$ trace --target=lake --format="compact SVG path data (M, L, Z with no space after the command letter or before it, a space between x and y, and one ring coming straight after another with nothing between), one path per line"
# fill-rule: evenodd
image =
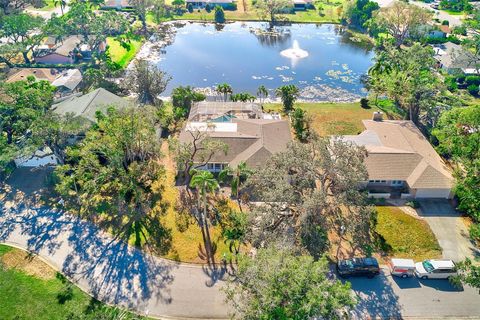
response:
M274 36L266 31L266 24L257 22L237 22L219 26L213 24L193 23L174 24L172 42L162 48L158 64L159 68L173 77L165 93L169 94L173 88L182 85L190 85L201 89L208 94L212 94L213 88L220 83L229 83L235 92L248 92L255 94L260 85L267 86L272 96L276 87L292 83L301 89L300 99L310 101L353 101L366 94L360 79L372 64L373 50L350 40L349 35L343 32L341 26L326 24L294 24L286 26L276 27L278 34ZM281 52L292 47L296 41L300 49L307 53L306 57L296 59L283 56Z

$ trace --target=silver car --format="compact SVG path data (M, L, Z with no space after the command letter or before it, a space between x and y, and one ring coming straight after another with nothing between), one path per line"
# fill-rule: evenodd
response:
M425 260L415 264L415 274L418 278L425 279L448 279L451 277L456 275L456 268L455 263L451 260Z

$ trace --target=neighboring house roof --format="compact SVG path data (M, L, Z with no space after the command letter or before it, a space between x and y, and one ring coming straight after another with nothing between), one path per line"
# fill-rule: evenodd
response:
M83 79L82 76L81 72L77 69L68 69L58 77L52 83L53 86L58 87L64 87L71 91L72 91L77 88L77 87Z
M55 113L64 115L69 114L73 114L76 116L80 116L94 122L96 121L95 115L97 111L106 112L109 106L113 106L121 109L132 105L131 102L108 91L102 88L99 88L87 94L79 96L72 96L52 106L52 108Z
M102 7L105 8L121 8L132 7L132 6L128 0L107 0Z
M248 119L231 119L230 123L201 123L197 127L195 124L186 126L180 135L180 142L185 143L192 142L192 137L189 131L200 130L207 130L209 138L221 141L228 145L228 150L227 154L220 152L215 153L210 162L213 163L227 163L231 166L237 166L240 162L245 161L249 166L254 167L261 165L266 161L275 153L285 150L288 144L291 140L291 135L288 121L282 120Z
M433 45L433 48L435 53L434 58L446 68L451 69L456 69L469 68L476 67L474 63L468 56L466 52L461 45L458 45L451 42L448 42L443 44Z
M343 136L344 139L366 148L368 152L368 156L365 161L366 166L369 174L369 179L394 180L405 180L411 188L451 188L453 185L453 178L449 169L428 141L418 129L412 121L403 121L389 120L385 121L363 120L366 130L359 135L355 136Z
M56 53L61 55L68 56L69 56L72 51L80 44L83 43L84 40L83 36L75 35L76 36L71 36L64 39L61 43L55 50Z
M38 80L45 80L51 83L54 81L57 76L57 73L55 69L45 68L23 68L21 69L15 69L11 71L6 81L8 83L20 81L25 80L30 76L34 76Z

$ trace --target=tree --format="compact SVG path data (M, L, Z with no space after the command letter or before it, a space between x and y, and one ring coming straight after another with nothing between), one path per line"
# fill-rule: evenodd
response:
M296 108L295 111L290 114L291 121L294 132L296 137L299 141L304 142L308 141L309 137L311 136L310 127L311 118L307 114L307 112L300 108Z
M6 165L19 156L28 154L37 146L32 139L31 132L33 124L44 116L52 104L54 88L46 81L35 81L35 77L30 77L25 81L20 81L12 83L2 83L0 86L0 144L1 148L0 157L0 172L4 169Z
M234 102L240 101L241 102L253 102L257 98L249 93L245 93L241 92L243 93L233 94L231 96L231 100Z
M227 302L231 304L235 312L234 317L240 319L336 319L339 313L350 307L354 306L355 300L350 289L350 283L343 284L337 280L333 280L328 277L329 269L328 262L325 257L317 261L307 255L298 255L287 249L267 248L269 249L260 249L254 257L240 256L235 278L229 282L225 289Z
M87 132L84 140L78 145L67 149L67 160L65 165L57 167L55 171L59 181L55 189L62 195L68 207L83 217L95 222L126 242L133 240L136 246L143 246L157 253L164 253L169 250L170 240L170 231L161 224L160 217L167 209L162 200L162 192L164 187L165 169L160 163L161 154L160 149L161 143L157 135L155 112L153 108L144 107L139 109L126 109L119 111L109 107L106 115L97 114L97 125Z
M126 81L126 88L130 90L136 94L138 102L142 104L159 105L161 102L159 95L164 92L171 77L164 72L159 70L157 66L145 60L135 60L132 70L129 70Z
M179 143L175 140L170 147L175 151L175 158L177 165L177 169L182 172L185 179L186 185L189 185L191 177L191 172L207 165L216 154L221 153L226 154L228 150L228 145L221 141L209 137L207 132L198 130L194 131L188 131L185 133L189 135L189 142Z
M223 94L224 100L225 103L228 99L228 94L232 94L233 92L232 88L229 84L225 83L217 85L216 91L220 94Z
M134 8L137 15L142 24L142 31L145 36L147 35L147 22L146 22L148 10L153 6L153 1L151 0L129 0L129 2L133 7Z
M366 23L372 18L373 12L380 8L377 2L367 0L356 0L347 2L346 8L343 12L344 15L343 18L347 24L360 29L364 29L366 27Z
M215 191L219 186L217 181L211 172L202 170L199 170L194 173L190 182L190 187L197 189L199 193L203 207L202 209L198 208L201 213L201 224L202 234L204 238L205 247L207 255L207 261L213 265L215 263L214 258L214 253L212 248L212 244L210 236L209 225L207 217L207 194Z
M77 117L72 114L68 114L64 116L57 114L50 110L46 114L35 121L32 126L32 139L37 146L47 145L53 152L62 165L66 159L66 149L70 144L70 138L83 134L92 126L91 122L81 117Z
M432 134L439 142L438 149L440 153L446 157L453 158L459 165L456 171L456 181L455 192L459 200L458 208L470 215L478 224L480 221L480 136L480 106L476 106L460 107L445 112L441 115L436 127L432 130Z
M0 15L8 15L17 13L28 6L33 4L37 1L33 0L0 0L0 6L1 10Z
M65 0L54 0L54 5L55 7L60 6L62 16L64 14L64 10L67 5L67 1Z
M369 244L372 209L367 203L366 194L359 188L359 183L369 179L364 163L367 151L337 138L316 138L307 143L292 142L285 151L275 154L247 180L246 186L262 205L254 207L250 215L250 225L248 238L255 247L279 242L289 244L308 251L316 257L321 256L328 245L327 231L334 232L339 236L339 244L348 234L354 252L362 249L362 245Z
M298 88L294 85L285 85L278 88L277 87L276 93L277 97L280 97L282 101L283 105L283 111L288 114L289 113L293 110L295 101L298 98L299 92Z
M404 49L391 46L387 46L376 55L374 65L369 71L369 84L370 90L377 94L383 94L393 100L398 108L404 110L407 118L418 124L420 112L425 112L434 107L438 99L442 89L438 76L432 72L436 62L433 56L433 50L429 47L423 47L417 43L412 46Z
M262 105L264 101L268 96L268 92L267 88L263 85L260 85L258 89L256 94L258 95L256 96L260 98L260 102Z
M252 174L253 171L247 166L246 162L242 161L234 168L228 166L220 172L219 177L220 181L226 181L230 177L231 194L233 198L234 195L239 201L239 194L241 187L241 183L245 181L248 176Z
M199 102L204 100L207 98L203 93L195 92L193 87L187 86L181 86L176 88L172 92L173 116L175 121L178 121L187 117L194 102Z
M415 5L410 4L401 1L393 2L393 5L379 9L374 16L374 20L380 27L385 29L387 33L394 38L396 47L400 47L417 28L428 23L432 20L432 13Z
M456 263L457 275L451 279L454 285L459 286L463 284L469 285L475 288L479 289L480 294L480 266L475 264L468 258L463 261Z
M269 21L270 30L272 29L278 20L278 16L282 11L291 6L291 2L287 0L258 0L255 5L258 10L259 17L263 20Z
M215 16L214 16L216 24L217 23L224 23L225 21L225 15L224 11L222 7L217 5L215 8Z
M26 64L31 64L29 54L33 53L33 49L41 43L44 37L41 31L45 21L40 17L22 13L20 14L6 15L0 22L1 29L0 30L0 37L4 37L13 43L19 45L15 48L19 49L18 53L21 53Z
M185 0L173 0L172 3L175 9L175 12L180 15L183 11L182 9L185 5Z

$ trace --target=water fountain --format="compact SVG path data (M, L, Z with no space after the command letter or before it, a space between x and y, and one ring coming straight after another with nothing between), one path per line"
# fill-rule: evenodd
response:
M294 40L293 43L292 48L287 49L280 52L281 55L287 58L294 60L296 60L308 57L309 53L306 51L300 48L297 40Z

